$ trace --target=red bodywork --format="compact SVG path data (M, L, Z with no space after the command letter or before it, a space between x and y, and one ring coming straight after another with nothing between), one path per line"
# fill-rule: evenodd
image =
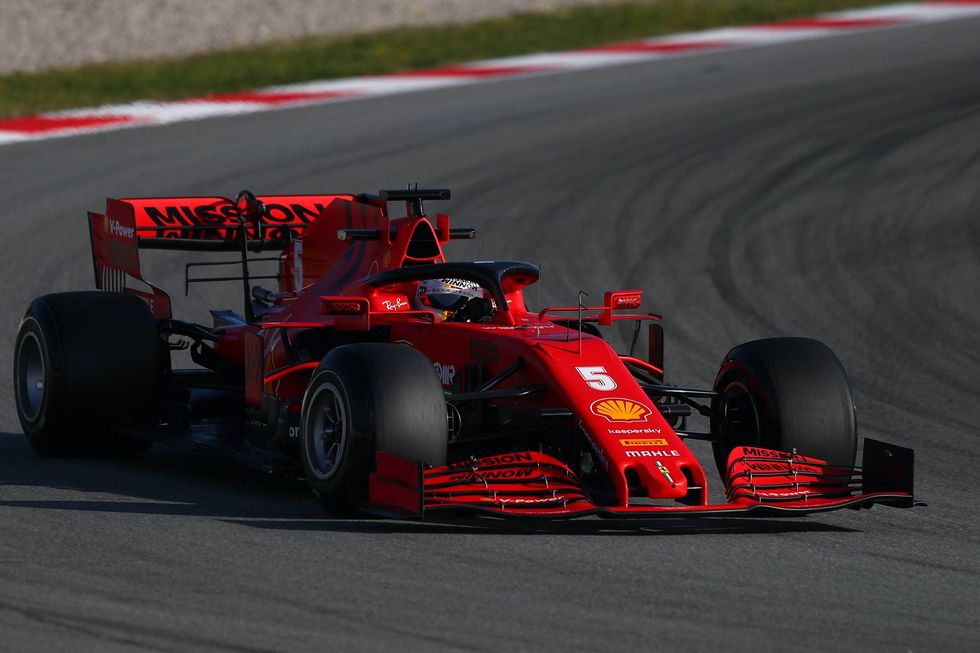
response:
M580 319L605 326L619 320L660 320L658 315L639 312L643 292L632 290L609 292L601 305L561 307L532 312L525 305L524 288L538 280L535 266L517 265L501 279L496 310L487 322L437 322L431 312L413 309L417 280L377 285L376 275L414 265L445 264L443 248L453 237L472 237L472 230L453 231L447 215L389 218L386 202L370 195L259 196L266 209L262 220L244 227L235 203L221 197L108 200L106 215L89 214L98 288L141 295L159 320L171 320L169 296L158 288L133 289L129 280L142 280L137 249L149 247L234 250L240 233L247 232L247 243L278 243L280 284L264 311L251 322L216 327L215 353L245 369L245 404L254 410L271 400L296 414L318 360L297 361L289 346L305 333L320 332L339 339L384 335L387 341L414 347L430 358L450 400L523 360L523 365L497 389L531 387L535 393L496 400L494 408L520 415L561 408L557 420L574 437L584 438L589 470L606 478L610 491L598 499L581 479L583 454L571 461L553 453L518 450L468 456L440 468L426 468L379 451L370 483L370 509L405 516L462 510L537 517L597 515L620 517L645 517L792 511L807 512L879 502L910 505L910 491L862 491L854 469L837 469L796 454L737 448L729 459L727 503L709 506L708 479L704 469L638 381L635 369L662 380L662 362L619 355L601 338L557 322ZM478 369L480 379L467 378Z

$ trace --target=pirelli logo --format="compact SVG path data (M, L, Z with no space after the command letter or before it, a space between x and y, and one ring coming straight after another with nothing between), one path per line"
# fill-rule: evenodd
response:
M668 443L666 439L658 438L653 439L620 439L620 444L625 447L649 447L666 446Z

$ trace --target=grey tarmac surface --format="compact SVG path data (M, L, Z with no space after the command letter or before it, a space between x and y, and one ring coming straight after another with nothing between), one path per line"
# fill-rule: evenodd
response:
M678 384L709 384L726 349L741 341L773 335L807 335L827 341L850 370L863 433L917 448L917 494L929 507L837 513L782 521L695 522L655 528L602 530L593 523L507 530L330 519L297 484L159 448L140 460L44 460L33 454L20 434L7 382L0 391L0 649L19 650L722 650L974 650L980 631L980 530L976 505L980 287L980 21L972 20L586 72L0 148L0 187L4 208L0 268L5 284L0 323L0 368L9 370L19 317L33 295L92 284L84 211L102 207L105 196L342 190L361 191L412 182L453 187L450 214L481 231L476 242L455 246L451 256L522 258L542 263L543 278L533 304L570 303L580 287L596 296L613 287L647 288L649 307L667 314L667 371ZM177 311L203 320L206 307L236 307L233 287L201 289ZM177 257L151 260L148 276L179 295L182 268Z

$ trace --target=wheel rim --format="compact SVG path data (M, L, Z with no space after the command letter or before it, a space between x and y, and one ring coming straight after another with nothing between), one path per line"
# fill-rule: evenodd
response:
M311 398L304 436L306 456L311 470L319 480L327 480L334 476L340 467L347 441L348 421L342 395L338 387L330 383L323 383L316 390Z
M32 332L27 332L21 341L17 351L16 362L17 378L16 390L18 407L23 417L29 422L37 421L41 411L47 386L42 346L37 335Z
M760 444L760 428L759 413L752 394L742 383L734 382L726 386L724 393L724 403L722 412L729 429L729 439L733 447L742 444Z

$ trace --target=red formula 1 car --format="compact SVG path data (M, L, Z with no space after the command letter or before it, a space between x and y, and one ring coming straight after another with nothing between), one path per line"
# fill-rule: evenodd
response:
M665 517L744 514L784 515L872 505L912 506L912 450L866 438L863 469L855 468L856 426L849 385L839 359L821 342L799 338L761 339L734 347L725 357L712 389L689 389L664 383L661 318L642 311L640 290L608 291L601 305L527 309L523 291L540 277L536 265L513 261L447 262L442 249L450 240L473 238L474 230L451 227L448 215L426 216L422 201L449 199L449 191L413 189L366 195L255 196L244 190L234 202L220 197L108 200L106 214L88 214L97 291L47 295L32 302L16 340L14 380L18 414L26 435L38 452L55 456L81 452L138 453L155 441L224 453L264 470L304 475L315 495L334 513L368 512L414 518L451 513L533 517ZM187 264L186 282L242 280L244 312L212 311L213 325L201 325L173 318L169 295L142 279L139 249L236 252L241 259ZM599 329L623 320L635 323L633 346L643 324L649 339L646 358L615 352ZM727 500L710 504L708 472L685 445L685 439L711 440ZM693 410L710 418L710 430L695 433L684 427ZM185 349L198 367L176 370L172 360ZM404 201L406 216L391 219L387 203ZM278 278L277 291L250 285L261 278ZM277 267L275 275L254 272L261 261Z

